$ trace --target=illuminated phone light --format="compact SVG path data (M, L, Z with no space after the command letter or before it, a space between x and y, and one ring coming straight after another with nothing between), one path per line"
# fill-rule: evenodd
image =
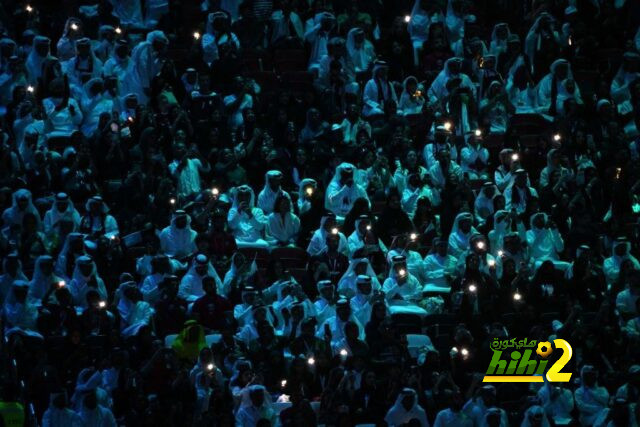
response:
M482 131L480 129L476 129L474 133L476 137L478 137L482 136Z
M558 133L559 134L554 134L553 136L553 140L557 142L558 142L562 139L560 134Z
M518 161L519 159L519 155L516 153L514 153L511 157L512 161Z
M398 272L398 273L400 277L404 277L406 274L406 270L404 269L400 269Z
M201 38L201 34L197 31L193 33L193 37L195 40L199 40Z
M33 8L31 5L27 5L25 8L26 11L30 13L33 12L34 9Z
M62 280L58 282L58 287L61 288L65 286L66 286L66 282L63 280Z
M522 299L522 295L518 292L516 291L513 295L514 302L515 301L520 301Z
M121 34L122 33L122 29L120 27L116 27L115 29L115 33L117 34Z
M32 93L36 90L35 89L33 86L29 85L28 87L27 85L27 92Z
M214 365L213 363L209 363L206 367L208 371L212 371L214 369Z
M315 365L315 359L313 357L309 357L307 361L308 365L312 366Z
M175 198L172 198L169 200L170 204L174 205L176 202Z
M483 241L479 241L478 243L477 241L476 247L479 249L484 249L485 247L485 243Z
M406 15L404 18L405 23L409 23L411 21L411 17L410 15Z
M287 383L287 380L285 379L283 379L280 384L281 384L282 389L283 388L286 387Z
M490 267L494 267L496 265L496 261L493 259L489 259L487 262L488 266Z
M105 308L106 306L106 302L104 301L99 301L98 306L100 308Z
M314 191L312 187L308 187L305 191L308 196L311 196L312 195Z
M211 189L211 192L213 196L218 196L219 194L219 189L214 187L214 188Z
M498 252L497 253L499 257L505 256L504 255L504 251L502 250L498 250Z
M78 26L76 23L72 23L70 26L71 29L75 31L76 29L77 31L79 27Z
M370 231L372 229L371 225L367 225L366 228L366 230Z
M332 228L331 232L333 235L337 235L339 231L338 228L334 227L335 228Z
M339 353L341 358L344 359L348 356L348 352L345 348L341 349Z
M477 289L476 285L472 284L470 286L469 284L468 290L471 292L475 293Z
M469 355L469 351L465 348L462 348L460 352L461 353L463 357L467 357Z
M452 127L452 126L451 122L447 122L449 121L445 122L443 126L446 131L450 131Z
M410 236L410 240L416 241L415 240L417 239L418 235L415 233L411 233Z

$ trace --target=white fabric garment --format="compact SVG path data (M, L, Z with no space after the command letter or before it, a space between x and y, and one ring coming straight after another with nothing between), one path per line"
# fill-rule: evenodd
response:
M322 25L321 23L324 18L335 20L335 16L330 13L326 12L321 12L317 14L307 22L307 27L305 31L304 38L311 46L311 50L309 58L309 69L314 69L318 67L321 58L328 55L327 44L328 46L329 33L322 29Z
M622 263L626 260L630 260L633 265L635 269L640 269L640 262L630 253L631 247L630 242L625 242L627 249L624 255L620 256L616 255L612 248L611 256L605 259L603 265L603 270L607 283L610 285L616 281L618 277Z
M537 90L537 105L545 111L546 111L551 107L552 99L552 88L554 81L554 77L557 72L557 68L561 65L565 65L569 68L565 79L561 81L556 81L557 98L556 99L556 106L561 106L565 99L571 96L575 98L577 102L581 104L582 102L579 89L576 82L574 92L568 93L565 85L568 80L573 80L571 65L566 59L558 59L551 64L549 73L538 83Z
M197 259L194 259L190 268L180 282L178 293L178 297L187 301L192 302L205 294L202 285L202 279L207 276L214 278L218 291L221 295L226 296L226 294L222 293L223 285L218 275L211 262L207 261L207 271L205 275L201 276L196 270Z
M382 288L372 267L368 258L355 258L350 260L349 266L338 283L337 290L339 294L349 298L357 294L357 276L356 267L362 263L366 263L366 268L363 274L370 277L372 282L372 291L376 291Z
M199 158L188 158L186 160L186 164L180 171L178 169L181 159L175 159L169 166L170 172L176 177L178 182L177 185L178 195L181 197L188 197L201 191L201 182L200 171L207 172L208 168L203 165Z
M268 244L264 239L265 235L264 232L268 221L261 209L255 206L255 196L253 190L247 186L237 187L233 199L232 206L228 213L227 219L230 228L233 233L237 243L245 243L256 244L267 248ZM240 202L238 199L238 192L250 192L250 199L248 202L248 208L252 214L251 217L245 212L239 210Z
M61 212L58 209L55 202L49 210L45 214L43 224L44 228L44 232L48 234L54 231L59 221L64 219L65 220L70 221L74 224L73 230L78 228L80 221L80 215L74 206L70 199L67 202L67 206L65 210Z
M160 250L168 256L179 258L183 258L192 255L198 249L194 241L198 233L190 228L191 220L190 216L185 214L187 223L184 229L179 229L176 225L177 216L174 215L169 226L165 227L161 232L159 236L160 244Z
M545 213L537 213L530 218L530 228L526 233L526 237L528 246L532 260L536 261L555 260L559 259L558 253L563 252L564 246L562 237L557 229L542 228L538 228L533 225L536 218L541 216L546 224L548 218Z
M460 88L467 88L471 90L474 98L476 97L476 89L469 76L461 72L457 73L453 73L450 69L452 61L462 63L462 58L456 57L448 59L445 63L443 68L432 83L428 91L428 98L433 103L438 102L447 97L448 93L446 86L447 82L452 78L457 77L461 79Z
M274 213L269 214L267 226L267 236L268 236L274 239L278 242L288 244L295 243L300 229L300 220L296 215L290 212L286 213L283 217L280 213Z
M55 137L59 136L68 137L78 129L83 120L82 110L74 98L69 98L66 107L56 111L56 107L62 103L63 98L56 98L50 97L43 100L43 105L46 116L45 126L45 130L50 137ZM75 114L71 114L71 108L72 106Z
M392 101L397 104L398 102L396 93L388 79L382 79L377 77L378 70L381 66L375 63L372 72L373 78L367 81L363 93L363 106L362 115L366 118L377 115L384 114L384 105L385 101Z
M16 255L15 260L17 264L17 268L14 276L8 270L10 261L9 257L5 257L2 262L3 268L3 273L0 277L0 307L2 306L11 291L11 288L15 280L16 281L28 281L27 277L23 272L21 263Z
M4 231L14 225L22 227L23 218L26 213L30 213L35 215L38 226L40 229L40 216L32 201L32 196L30 191L25 189L19 189L14 192L12 196L12 206L6 209L5 210L2 215L2 219L4 224ZM27 198L25 209L21 209L18 205L18 199L22 199Z
M50 49L45 56L40 56L37 52L35 47L39 43L45 43L50 44L50 39L46 37L42 36L35 36L32 43L32 48L26 60L25 65L27 71L28 79L29 84L34 86L38 83L38 79L42 76L42 64L46 58L50 55Z
M131 64L128 75L131 91L136 94L141 102L147 102L146 89L150 88L152 79L158 74L162 68L164 60L154 51L152 45L154 41L163 41L168 44L168 40L162 31L155 30L147 34L146 40L138 44L133 50L131 54L130 64ZM122 0L122 3L128 3L128 0Z
M452 255L446 254L444 257L435 252L427 255L424 259L424 269L426 277L425 285L424 289L427 290L433 288L449 288L450 286L446 279L446 275L452 275L454 272L454 268L457 260Z
M322 253L327 250L326 238L328 231L324 229L324 225L328 217L324 215L321 219L320 227L314 232L307 248L307 252L312 256L316 256ZM342 253L347 256L348 250L348 245L347 240L344 234L338 231L339 241L338 252Z
M424 88L418 84L417 79L413 76L408 76L403 83L403 90L401 94L398 109L404 116L420 114L425 103L425 98L423 95L416 93L417 91L424 92ZM415 82L416 88L416 92L410 94L406 85L411 81Z
M422 407L418 403L418 397L416 391L410 388L404 388L399 394L393 406L390 408L385 417L385 421L389 427L399 427L413 420L417 420L420 424L421 427L430 427L426 413ZM413 396L414 405L408 410L402 405L402 400L407 396Z
M83 122L81 130L85 136L89 137L96 131L101 115L106 114L112 115L115 110L114 101L103 93L99 93L93 96L90 95L90 88L92 84L103 81L100 79L91 79L84 85L85 91L85 96L82 100Z
M354 65L356 72L362 72L368 70L376 55L373 44L365 38L361 45L359 47L356 45L355 36L358 33L363 33L362 28L355 27L350 30L347 36L346 44L347 54Z
M97 405L95 409L91 410L83 406L81 410L77 413L80 417L82 421L82 425L85 427L116 427L117 425L115 418L113 414L110 409L105 407L101 405Z
M32 279L29 283L29 298L35 301L40 301L49 290L52 284L57 282L61 279L52 272L50 275L45 275L42 271L41 263L46 262L53 262L52 256L47 255L43 255L38 257L35 263L34 271Z
M282 173L280 171L272 170L265 173L265 184L262 190L258 195L257 203L257 207L261 209L265 215L269 215L270 213L274 212L274 204L277 198L280 194L284 194L287 198L291 199L288 193L279 186L277 190L274 191L269 185L268 180L278 177L282 177Z
M448 241L448 253L458 259L459 259L464 252L469 249L469 241L471 236L479 233L473 226L473 215L467 212L463 212L456 215ZM469 233L464 233L460 228L459 224L464 219L471 221L471 227Z
M351 164L347 163L341 163L336 169L334 176L327 188L325 203L325 207L332 212L338 217L344 217L351 209L356 199L363 198L369 201L369 199L365 189L355 182L355 172L356 168ZM351 187L341 184L340 180L342 170L350 168L354 170L354 182Z
M601 411L605 410L608 406L609 394L606 388L596 384L592 387L585 386L584 381L581 386L575 390L574 395L575 403L579 413L579 420L582 425L592 425L597 418ZM581 370L581 378L584 378L586 365Z
M86 294L89 290L93 289L98 292L101 300L106 300L108 296L106 288L102 279L98 275L97 269L94 261L85 255L76 259L76 265L74 269L72 279L68 286L68 288L72 296L73 303L76 307L87 308ZM92 272L87 276L83 275L79 267L79 263L85 263L90 261L92 268ZM92 277L95 277L96 285L94 288L88 284Z
M306 178L299 182L298 196L297 203L299 215L301 215L311 209L311 203L306 192L307 187L313 188L313 192L317 190L317 183L314 179Z
M493 196L494 197L500 194L500 193L496 185L489 186L494 189L494 193L492 197L488 197L486 191L487 187L483 186L477 196L474 202L474 213L477 221L483 222L490 216L494 214Z

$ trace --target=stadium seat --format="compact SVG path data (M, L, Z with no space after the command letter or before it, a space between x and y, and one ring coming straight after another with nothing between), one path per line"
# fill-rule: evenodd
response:
M410 354L413 358L417 358L420 350L421 349L426 346L433 346L431 339L427 335L419 334L407 334L408 350Z

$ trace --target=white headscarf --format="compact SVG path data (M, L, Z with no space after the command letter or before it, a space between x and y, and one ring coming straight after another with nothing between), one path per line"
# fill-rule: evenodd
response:
M368 258L355 258L350 260L348 268L338 283L337 289L338 293L347 297L353 297L357 292L357 279L358 275L355 270L358 265L362 263L366 263L366 270L364 274L371 278L372 286L372 291L380 290L381 286Z
M359 48L356 46L355 37L356 35L362 33L364 36L364 32L360 27L355 27L350 30L347 37L346 46L348 56L349 55L351 62L355 65L356 72L367 71L375 57L375 53L374 48L370 41L365 38Z
M466 212L461 212L456 217L448 240L449 246L449 253L457 258L461 256L461 254L469 248L469 243L471 236L479 233L473 226L473 214ZM459 227L460 222L465 219L471 220L471 227L469 233L464 233Z
M170 225L163 229L159 236L160 242L160 247L162 252L169 256L174 256L180 258L191 255L197 250L195 239L198 233L190 228L191 217L180 209L173 214ZM186 217L186 226L181 229L176 226L176 219Z
M30 191L26 189L19 189L12 194L12 206L8 208L3 212L2 217L4 223L4 227L7 229L13 225L17 225L22 226L23 218L26 213L31 213L35 215L38 227L40 229L40 216L32 201L32 195ZM18 200L18 199L27 198L27 205L23 211L18 206Z
M407 423L414 419L418 421L421 426L429 426L429 423L427 419L426 413L422 407L418 403L418 397L416 391L411 388L404 388L399 394L393 406L390 408L385 417L385 422L391 427L398 427ZM412 396L414 402L412 407L407 411L402 404L402 400L407 396Z

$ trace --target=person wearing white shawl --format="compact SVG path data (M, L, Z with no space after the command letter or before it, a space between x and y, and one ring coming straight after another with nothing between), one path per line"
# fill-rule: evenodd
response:
M105 77L116 76L118 79L119 88L125 92L127 91L127 83L125 80L130 66L129 47L127 39L118 39L109 57L104 64L103 69L103 73Z
M76 412L80 417L84 426L99 427L116 427L117 425L114 415L110 409L98 403L96 394L96 390L92 390L85 393L80 410Z
M80 416L71 409L67 407L67 397L66 392L53 393L50 394L50 399L49 406L42 416L42 427L84 427L84 424Z
M302 40L304 36L304 29L302 21L297 13L285 4L281 3L279 9L274 3L274 8L269 19L269 27L271 32L270 39L270 45L273 46L281 41L291 37Z
M307 248L307 253L312 256L316 256L321 254L327 250L327 236L331 234L339 235L338 252L348 255L348 244L347 239L337 226L336 216L331 212L327 212L321 217L320 226L313 234L311 239Z
M84 235L76 232L71 232L66 237L61 251L60 251L56 260L55 269L55 274L63 278L65 281L70 282L76 258L86 254L84 246Z
M425 102L425 98L423 95L425 89L417 80L414 76L408 76L403 82L403 90L401 94L398 109L404 116L421 114Z
M545 412L545 408L539 405L535 405L528 408L524 413L523 420L519 427L550 427L551 425L548 418L547 414ZM564 420L567 421L571 421L571 416Z
M137 335L141 329L150 325L154 311L149 303L142 300L142 296L135 282L126 282L121 284L117 292L119 298L117 307L121 320L121 335L124 337L129 337Z
M503 22L495 25L492 32L491 37L489 49L490 54L495 55L497 58L501 53L505 53L507 50L507 44L509 37L511 34L508 24Z
M83 119L81 108L76 100L72 97L67 97L67 89L71 90L66 84L62 77L56 77L48 84L49 97L43 99L42 104L46 115L44 131L48 138L55 137L68 137L76 131L77 131Z
M398 103L396 92L388 79L388 75L389 67L387 63L382 61L376 61L373 66L372 73L372 78L368 80L364 88L363 95L363 108L362 113L363 117L368 118L384 114L385 108L385 103L389 102Z
M320 61L323 57L328 55L328 41L333 28L334 28L336 20L334 15L328 12L320 12L310 19L311 23L305 31L304 40L311 45L311 51L309 57L309 62L308 67L310 71L318 69Z
M539 181L539 185L541 188L547 186L549 182L551 174L557 171L559 174L559 178L557 178L561 180L572 179L572 172L561 164L562 155L559 149L550 149L547 153L547 164L542 170L540 174Z
M451 159L456 161L458 157L457 149L449 141L451 134L450 130L444 125L435 125L435 122L432 129L433 139L425 145L422 153L427 169L429 169L435 165L438 161L437 157L439 152L443 150L449 151Z
M430 27L432 23L440 22L444 19L442 15L439 11L430 17L428 12L431 7L429 0L415 0L414 3L407 28L408 33L410 34L413 47L414 57L414 64L419 65L419 52L422 50L424 42L428 40Z
M485 222L489 216L494 215L494 205L493 200L495 196L500 194L500 193L496 185L491 182L485 182L482 186L474 202L474 212L476 221L481 224Z
M551 383L544 376L544 385L540 387L536 395L544 412L558 425L563 421L571 420L572 416L571 414L574 408L574 398L571 390Z
M103 64L95 55L91 49L91 41L87 38L80 38L75 42L76 51L76 55L61 63L62 71L68 76L70 84L75 86L81 88L86 79L98 78L102 76L102 70Z
M448 253L458 259L460 258L465 251L469 249L469 245L471 236L479 233L473 226L473 215L468 212L461 212L456 217L453 224L451 232L448 239Z
M338 283L337 290L339 294L349 298L357 294L357 282L359 277L364 276L371 278L371 284L373 291L378 291L382 288L368 258L354 258L350 260L348 268Z
M532 199L538 197L537 191L532 187L530 185L528 175L525 170L520 168L513 172L513 177L503 194L504 194L506 204L505 209L509 211L514 209L519 214L524 213Z
M640 77L640 71L639 67L640 61L640 55L635 52L626 52L623 56L623 61L618 70L611 83L610 90L611 97L614 102L619 105L631 100L631 94L629 86Z
M85 234L92 235L104 235L105 237L112 238L120 233L119 232L118 225L114 217L108 214L109 210L107 205L103 200L101 196L92 196L85 204L86 214L82 217L80 222L79 231Z
M352 63L354 64L356 73L368 71L371 64L374 60L376 56L373 44L368 39L367 41L363 28L355 27L350 30L347 36L346 44L347 54Z
M3 314L4 319L5 335L13 333L26 334L32 336L42 337L37 332L37 326L38 308L28 299L29 283L21 280L15 280L3 304Z
M140 288L144 301L145 301L153 305L161 299L161 292L159 287L163 280L169 275L173 273L169 258L167 256L157 255L151 261L152 272L143 281Z
M480 392L478 396L472 398L464 405L463 410L466 413L474 420L474 425L483 425L487 418L487 416L496 417L499 427L508 427L509 425L506 412L503 410L495 406L496 396L496 390L494 386L490 385L485 385L480 388ZM492 423L486 425L496 425Z
M602 386L598 386L597 379L597 371L592 365L585 365L580 369L581 385L574 392L575 403L579 413L579 420L581 425L592 425L602 411L608 408L609 394L606 388Z
M426 279L426 272L424 269L424 263L421 254L415 250L418 245L419 234L414 232L406 234L401 234L393 237L390 248L386 255L386 260L390 265L394 256L405 256L408 270L420 283L424 283Z
M71 403L73 408L76 412L81 411L83 402L85 397L85 393L94 392L97 403L104 407L110 407L112 403L108 393L101 387L102 383L102 376L101 372L92 367L82 369L78 375L74 392L71 398Z
M382 289L389 304L409 305L413 304L422 298L422 286L416 278L408 271L406 258L403 254L392 258L390 262L391 266L388 277L385 281Z
M367 238L373 236L372 231L372 225L371 218L365 215L362 215L355 220L355 228L352 234L348 237L347 242L349 256L353 257L356 252L361 249L367 247L372 243L367 243ZM377 239L377 244L373 244L379 247L383 252L387 251L386 247L380 239Z
M527 66L524 61L524 58L521 54L514 62L508 72L505 88L509 101L515 109L516 113L520 114L531 113L529 114L543 113L547 112L544 106L538 107L538 100L537 87L535 86Z
M428 98L431 103L436 103L441 101L449 95L449 91L447 88L447 82L452 79L457 78L461 79L459 87L470 89L474 98L476 97L476 87L468 76L461 71L463 59L459 57L453 57L446 60L443 68L434 80L428 90L427 95Z
M316 180L309 178L304 178L299 184L297 204L298 208L298 213L300 216L311 209L311 200L314 192L317 191L318 187Z
M336 315L334 284L329 280L321 280L316 284L318 292L318 299L313 303L316 320L318 324L322 324L328 319Z
M553 18L547 13L543 11L536 19L530 29L526 37L524 47L524 52L529 58L532 70L536 75L540 74L540 64L535 64L536 54L537 52L545 48L543 45L544 39L548 39L550 43L558 45L560 44L560 37L554 26Z
M552 97L554 92L553 85L556 85L555 91L556 95L556 108L561 107L565 99L571 96L579 103L582 103L579 89L574 80L570 63L565 59L558 59L551 64L549 73L538 83L537 89L537 105L544 111L548 111L552 106ZM571 85L574 85L573 90L569 90Z
M70 221L73 225L73 230L78 228L80 221L80 214L78 213L68 195L63 192L55 194L55 200L52 206L45 214L43 224L45 233L50 234L56 231L60 221L65 220Z
M289 194L282 189L281 185L283 176L282 172L275 170L271 170L265 173L265 184L261 192L259 193L257 201L257 207L261 209L264 214L268 215L275 210L274 204L277 198L280 194L284 194L289 198L290 198Z
M354 180L354 176L356 168L350 163L342 163L336 167L334 176L327 188L325 203L325 208L329 210L335 214L339 221L346 216L351 209L355 200L359 198L363 198L369 200L366 190Z
M159 235L161 252L171 257L179 258L184 258L193 254L197 249L195 242L197 232L191 229L191 218L184 210L178 210L173 213L170 225L164 228Z
M411 388L403 388L401 392L399 393L393 406L388 411L384 419L389 427L400 427L409 424L411 421L416 422L422 427L429 427L430 425L425 410L419 405L416 391Z
M462 169L451 157L451 152L447 149L443 149L437 152L437 162L429 168L429 176L433 185L432 190L434 193L434 198L436 197L441 201L440 191L444 190L447 183L453 177L459 182L461 182L463 178L463 173Z
M100 117L104 114L112 116L115 110L114 101L104 94L104 81L100 78L93 78L84 85L84 96L81 102L81 107L83 111L83 123L80 129L86 137L90 137L96 130L100 121Z
M358 275L356 281L356 292L354 296L350 298L349 303L350 301L351 312L361 325L365 325L370 321L373 301L372 277L367 275Z
M553 221L549 220L547 214L540 212L531 216L530 221L530 228L526 233L527 244L530 252L531 259L537 267L544 261L551 260L557 268L566 267L562 270L568 269L568 264L559 260L559 254L564 250L564 243L561 235Z
M132 51L130 61L131 65L128 74L128 79L131 91L136 94L141 102L146 102L150 89L152 79L160 72L164 64L164 56L169 42L168 39L162 31L156 30L147 34L146 40L138 44Z
M482 145L482 135L471 134L467 136L467 141L460 153L461 167L463 172L469 175L469 179L481 179L486 178L486 171L489 159L489 152L487 148Z
M252 427L257 426L259 421L266 420L269 424L267 425L274 425L277 419L277 415L271 406L271 402L266 389L263 385L252 384L248 388L249 404L243 405L240 407L236 414L236 427Z
M0 308L11 292L11 288L14 281L29 281L23 272L21 263L17 253L10 253L3 258L2 265L2 273L0 276Z
M229 30L229 15L223 11L216 11L207 15L206 30L201 39L201 43L204 62L210 66L219 59L219 47L228 43L232 45L235 50L240 49L240 41L234 33Z
M99 277L95 263L90 256L79 256L76 260L71 282L69 283L68 288L73 298L73 303L76 307L83 308L87 308L86 294L89 290L93 289L98 292L102 300L107 300L107 291L103 280Z
M228 294L223 292L223 285L216 271L207 256L203 254L198 254L193 260L191 266L179 284L178 297L190 303L194 301L205 294L202 284L203 278L208 276L214 278L219 294L225 296Z
M318 326L316 333L316 338L324 338L327 330L329 331L331 338L331 346L333 348L345 338L345 326L348 322L352 322L356 324L358 328L358 335L359 339L364 340L364 328L357 318L353 315L349 301L341 297L335 304L335 314L327 318L323 321L318 321L319 328Z
M424 258L424 269L426 278L423 290L424 292L439 291L449 291L451 287L448 278L454 276L455 268L457 259L454 256L447 253L447 242L441 238L435 238L432 251Z
M274 204L276 211L272 212L268 217L267 232L268 239L275 240L275 243L280 246L295 245L300 228L300 220L292 211L292 203L287 193L281 191Z
M129 93L122 97L121 103L120 120L124 122L131 122L136 120L137 116L138 104L139 106L137 95L133 93Z
M232 256L230 268L225 275L222 286L218 288L218 294L228 298L233 287L243 287L249 279L258 271L255 259L249 261L243 253L237 252Z
M256 290L252 286L248 286L243 288L241 293L241 297L242 303L234 305L233 316L237 320L239 327L242 327L249 323L253 321L252 313L258 294Z
M611 256L605 259L603 263L603 271L608 285L611 286L618 278L622 264L627 260L630 261L635 269L640 269L640 263L631 253L631 243L624 238L619 238L614 241L611 250Z
M34 86L38 84L38 80L42 75L42 65L46 58L48 58L50 54L50 39L47 37L38 35L34 37L32 44L33 46L26 60L25 66L27 71L29 85Z
M82 37L84 28L81 20L74 17L69 17L65 23L63 33L56 46L56 57L61 61L66 61L74 57L76 52L76 41Z
M26 213L30 213L36 216L36 220L38 223L38 228L40 228L40 216L32 201L32 196L30 191L26 189L17 189L12 196L12 206L6 209L2 214L2 219L5 231L12 226L18 226L22 227L23 218Z
M488 236L491 250L494 256L499 256L499 252L504 250L504 238L511 232L511 228L513 217L509 211L505 210L499 210L492 214L494 219L493 224L493 230L489 231ZM526 230L522 221L517 220L516 226L518 234L523 241L526 240Z
M342 143L347 146L355 146L358 142L358 136L363 130L370 137L372 132L371 125L360 117L360 109L358 105L354 103L347 104L345 117L339 125L342 135Z
M247 185L236 187L233 197L232 206L228 213L227 221L236 241L237 247L247 247L268 248L269 244L265 239L265 230L268 220L261 209L255 206L255 197L253 189Z
M61 282L61 278L54 274L54 265L53 258L48 255L42 255L37 258L35 264L34 273L32 279L29 283L29 298L39 305L39 301L47 294L53 284Z

